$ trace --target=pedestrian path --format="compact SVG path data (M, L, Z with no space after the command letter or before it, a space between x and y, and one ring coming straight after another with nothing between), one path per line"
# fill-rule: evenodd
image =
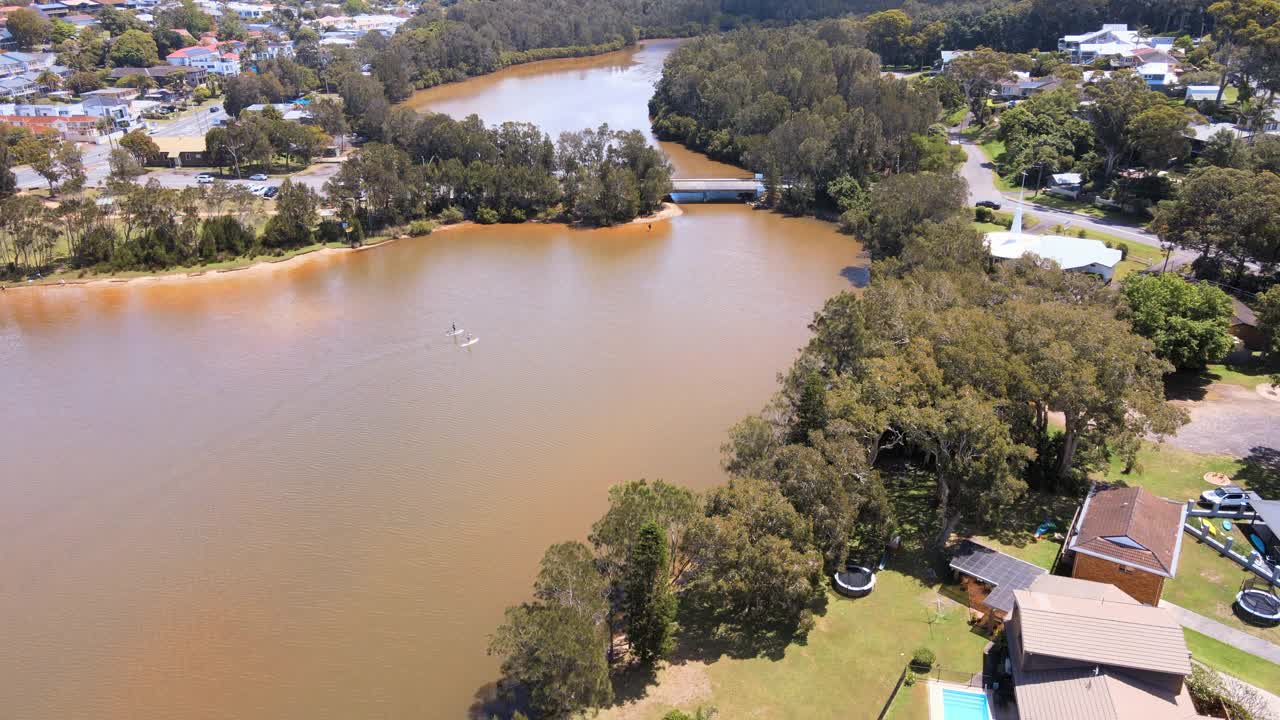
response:
M1232 646L1237 649L1276 664L1280 664L1280 647L1266 640L1259 638L1183 608L1166 600L1160 600L1160 607L1170 610L1182 626L1196 631Z

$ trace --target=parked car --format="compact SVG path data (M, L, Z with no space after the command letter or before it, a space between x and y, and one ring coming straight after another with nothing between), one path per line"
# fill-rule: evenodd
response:
M1227 508L1249 509L1251 493L1241 488L1234 486L1226 486L1204 491L1200 498L1200 504Z
M1001 203L997 201L989 200L983 200L976 203L975 204L976 207L984 207L989 208L993 210L999 210L1001 207Z
M267 187L263 193L263 197L267 199L273 198L279 193L279 188L275 186Z
M205 173L201 173L196 176L195 179L198 184L206 184L214 182L214 178L212 175Z
M268 176L261 173L250 175L249 180L254 181L264 181L268 180Z
M261 196L267 187L263 185L250 185L249 190L255 195Z
M210 114L216 114L221 108L218 106L214 106L209 109Z

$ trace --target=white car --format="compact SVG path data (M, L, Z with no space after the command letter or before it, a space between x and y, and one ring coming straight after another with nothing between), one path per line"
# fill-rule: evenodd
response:
M195 179L198 184L208 184L214 182L214 178L212 175L205 173L201 173L196 176Z
M259 173L257 174L251 175L248 179L252 181L268 181L268 176L264 174Z
M261 196L266 190L266 185L253 185L249 187L251 192L255 195Z
M1217 506L1223 508L1239 508L1244 509L1249 507L1251 493L1241 488L1233 486L1227 486L1204 491L1200 498L1200 502L1205 505Z

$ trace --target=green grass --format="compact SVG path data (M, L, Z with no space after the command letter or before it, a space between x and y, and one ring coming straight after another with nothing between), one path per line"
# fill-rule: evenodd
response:
M993 138L985 140L978 145L989 161L994 164L1005 151L1005 143L998 139Z
M1000 224L992 223L978 222L974 221L973 225L977 230L983 233L1005 231L1009 228Z
M1184 629L1185 639L1194 659L1219 672L1232 676L1270 692L1280 692L1280 666L1239 650L1211 637L1189 629Z
M903 686L895 697L887 715L887 720L930 720L928 685L924 682L918 682L911 686Z
M1109 216L1108 212L1088 202L1064 198L1041 192L1027 197L1027 201L1061 210L1077 213L1099 218Z
M1163 594L1164 599L1204 616L1261 638L1280 644L1280 628L1258 628L1239 621L1232 610L1232 604L1242 582L1252 574L1185 533L1175 579L1166 582ZM1209 472L1222 472L1234 478L1241 468L1241 462L1229 457L1193 453L1168 446L1146 445L1139 453L1137 465L1133 473L1123 475L1120 460L1116 459L1103 475L1108 480L1118 480L1130 485L1140 485L1160 496L1177 501L1185 501L1199 496L1202 491L1211 487L1202 477ZM1232 531L1237 547L1248 547L1247 537L1236 526Z
M1270 382L1271 370L1261 363L1251 366L1240 366L1220 364L1209 365L1206 371L1206 377L1214 382L1236 385L1252 390L1261 384Z
M1048 570L1052 568L1053 563L1061 548L1061 543L1054 541L1051 536L1043 538L1038 541L1033 541L1029 530L1026 538L1009 539L1009 542L1003 542L991 537L976 537L978 541L992 548L1023 560ZM1071 520L1069 516L1058 525L1063 525ZM1061 532L1065 529L1060 527L1057 532Z
M944 124L950 127L958 125L968 113L968 106L963 106L945 115L943 119Z
M940 667L970 673L981 670L982 650L989 638L971 631L967 608L943 597L941 615L937 614L939 594L916 578L891 569L878 574L875 592L864 598L853 600L831 595L828 608L804 644L791 644L780 659L721 657L700 667L709 685L707 695L685 703L684 710L700 705L717 707L721 717L746 717L766 719L846 718L853 707L871 716L883 706L914 648L924 645L935 651ZM679 683L682 667L677 665L658 673L659 688L650 688L648 694L656 698L644 703L643 711L629 716L656 720L674 707L657 700L663 682ZM913 707L893 715L899 718L927 718L927 695L922 695L923 714ZM614 707L598 716L605 719L618 717L620 709Z

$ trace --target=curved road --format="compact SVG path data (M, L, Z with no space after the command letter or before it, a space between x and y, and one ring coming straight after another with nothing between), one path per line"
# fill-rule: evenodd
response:
M1059 225L1066 227L1079 228L1112 235L1153 247L1163 249L1159 237L1143 228L1108 218L1100 218L1040 205L1032 201L1021 202L1025 209L1039 218L1041 229ZM997 201L1007 208L1019 204L1017 197L1001 193L995 183L995 170L979 146L953 132L952 137L966 151L966 160L960 173L968 184L970 204L985 200ZM1177 267L1192 262L1197 254L1190 251L1175 249L1170 258L1170 267Z

